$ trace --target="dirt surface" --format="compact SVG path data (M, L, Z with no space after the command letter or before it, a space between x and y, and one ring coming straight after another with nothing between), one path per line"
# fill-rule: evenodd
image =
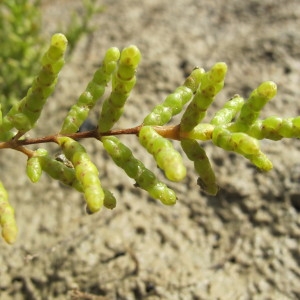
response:
M183 299L300 299L300 154L299 140L284 140L279 142L263 141L262 147L274 164L274 169L266 174L260 173L243 158L216 148L209 143L204 146L214 166L221 189L217 197L209 197L199 191L191 163L187 161L189 175L184 182L171 185L178 194L179 202L173 207L165 207L148 197L146 193L133 187L133 183L108 159L99 143L92 141L84 142L98 167L103 185L109 188L118 199L117 208L112 211L105 210L93 216L86 216L81 195L44 176L39 184L32 185L24 175L25 157L5 150L1 158L1 178L9 192L11 201L15 208L20 234L17 242L13 247L0 242L0 300L79 299ZM123 47L136 43L144 56L138 72L138 82L118 127L131 127L139 124L148 111L181 83L195 65L209 69L215 62L225 61L229 68L225 87L210 110L209 117L230 97L237 93L247 97L252 89L265 80L274 80L278 85L278 96L264 108L262 116L279 115L283 117L300 115L300 6L298 0L265 0L261 1L219 0L210 1L186 0L102 1L106 6L106 12L94 18L95 33L83 38L61 74L57 90L47 106L38 127L30 134L39 136L57 132L68 108L83 90L102 59L105 50L111 46ZM80 13L81 1L44 1L44 30L47 37L66 23L74 9ZM134 137L122 138L151 169L157 170L151 159L138 145ZM91 122L97 117L95 113L91 115ZM48 147L54 153L59 149Z

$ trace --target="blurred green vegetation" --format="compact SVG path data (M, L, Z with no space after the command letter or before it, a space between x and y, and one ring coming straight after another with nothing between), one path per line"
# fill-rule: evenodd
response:
M30 86L40 66L39 62L46 46L47 41L43 38L41 21L42 17L41 0L10 0L8 1L0 1L0 46L0 100L2 112L5 115L16 101L18 101L26 95L27 90ZM80 14L74 11L66 30L65 34L69 42L69 55L73 52L78 42L83 35L91 33L93 29L90 25L90 21L94 15L103 11L103 7L95 4L96 0L84 0L82 3L82 10Z

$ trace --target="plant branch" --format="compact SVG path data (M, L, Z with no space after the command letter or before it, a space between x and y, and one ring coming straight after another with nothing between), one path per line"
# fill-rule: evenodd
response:
M75 140L79 140L87 138L95 138L100 140L102 136L128 135L131 134L138 135L142 125L140 125L135 127L123 129L110 130L110 131L103 133L98 132L97 128L87 131L74 133L72 134L67 134L63 135L57 134L41 137L36 138L16 139L16 135L12 140L5 142L0 143L0 149L11 148L22 152L27 155L27 151L24 151L24 146L22 149L22 146L38 144L51 143L57 143L57 136L64 136L69 137ZM180 140L180 125L157 126L152 127L163 137L175 140Z

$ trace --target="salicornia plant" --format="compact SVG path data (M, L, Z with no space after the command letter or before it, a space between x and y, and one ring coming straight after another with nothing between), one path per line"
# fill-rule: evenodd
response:
M166 205L174 205L177 199L175 192L157 178L155 174L136 158L130 148L121 142L117 136L123 134L136 134L140 143L153 157L159 168L163 170L167 179L176 182L180 181L187 175L183 159L170 140L178 140L186 156L193 162L198 178L197 183L207 194L216 195L218 191L216 178L208 157L198 141L210 141L215 145L227 151L232 151L242 155L263 172L272 170L272 163L260 149L259 140L264 139L279 140L283 138L300 138L300 116L293 118L270 117L263 120L259 119L260 112L266 103L276 95L276 85L272 81L265 82L255 89L246 100L237 95L230 99L214 116L209 123L201 123L207 110L224 84L227 67L223 62L217 63L208 71L196 67L181 85L169 95L148 114L144 118L139 126L122 129L113 129L114 125L122 115L127 100L136 82L136 71L141 58L140 50L135 46L130 46L120 51L115 47L108 49L100 67L95 72L92 79L76 102L70 109L62 123L60 132L47 136L36 138L27 138L23 136L34 127L39 119L45 103L55 88L59 72L64 64L64 56L67 46L67 38L62 34L55 34L52 38L50 46L42 58L40 70L24 98L13 105L9 112L0 117L0 149L7 148L21 152L28 157L26 169L26 173L32 182L38 182L43 172L84 194L88 213L95 213L103 207L113 209L116 205L116 200L112 193L100 183L98 170L80 141L86 138L94 138L98 140L115 163L131 178L135 180L136 186L148 192L151 197L159 200ZM13 209L9 203L6 190L0 181L0 224L2 228L2 235L6 242L11 244L16 240L17 228ZM98 100L103 96L109 82L111 82L111 92L103 102L98 121L98 126L93 130L80 131L81 127ZM51 143L56 143L64 155L63 159L52 158L45 149L31 150L28 145ZM179 125L167 125L173 117L182 112L182 116Z

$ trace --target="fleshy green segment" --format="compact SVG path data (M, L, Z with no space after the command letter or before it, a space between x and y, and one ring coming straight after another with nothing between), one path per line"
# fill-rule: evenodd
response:
M204 73L203 69L196 68L190 75L186 80L183 85L177 88L172 94L168 95L162 104L155 106L151 113L146 116L143 122L144 125L159 125L161 126L169 122L173 116L179 114L182 110L185 104L190 101L194 93L197 89L199 85L201 78Z
M86 199L87 207L89 213L94 213L100 210L104 203L105 194L101 186L98 171L96 167L91 161L84 147L78 142L70 138L66 137L59 137L57 140L63 151L67 159L71 161L75 169L75 174L77 179L81 185Z
M197 141L185 139L180 142L184 151L190 160L194 162L194 167L199 176L197 181L201 188L208 194L212 195L216 195L219 189L217 184L215 175L209 160L204 149L199 145Z
M254 155L244 155L249 161L262 171L266 171L264 172L270 171L273 167L272 163L262 151L261 150L258 154Z
M105 149L112 158L116 165L123 169L130 178L133 178L138 186L148 192L150 196L161 201L164 205L172 205L176 203L176 195L174 191L167 187L164 183L160 182L152 172L145 167L143 163L134 157L130 149L122 143L117 137L112 136L108 136L102 138L103 145Z
M116 199L112 193L108 190L107 189L103 189L105 197L104 198L104 206L108 209L114 209L116 206Z
M182 157L179 152L175 150L171 142L165 138L161 136L150 126L143 126L139 133L139 140L142 146L151 154L152 154L159 168L160 168L164 171L167 178L172 181L181 181L186 175L186 169L183 164Z
M239 153L243 155L254 154L258 154L260 150L259 148L259 144L257 140L244 133L238 132L231 132L225 128L221 126L217 126L214 130L212 136L212 140L214 144L228 151L233 151Z
M272 169L272 164L262 151L260 150L258 141L254 138L245 133L241 132L232 132L225 128L221 126L217 126L213 131L212 138L212 142L216 145L228 151L232 151L238 153L242 155L251 161L256 166L263 171L268 171Z
M80 192L83 192L82 186L80 182L78 181L76 177L74 168L71 168L67 166L62 162L55 159L48 155L48 152L44 149L37 149L35 157L38 157L42 170L54 179L58 180L62 183L66 185L74 188Z
M125 103L129 96L131 91L135 85L136 81L136 77L135 74L139 63L141 58L141 54L139 50L136 46L132 45L122 50L118 66L116 71L112 77L112 90L110 96L105 100L103 104L101 113L98 122L98 131L101 133L109 131L113 126L119 119L123 113Z
M193 93L193 94L196 93L196 92L198 88L202 78L205 72L205 71L203 68L195 67L193 71L191 73L186 79L183 85L184 86L190 89Z
M277 91L277 87L275 83L271 81L267 81L262 83L258 88L253 91L248 99L242 107L238 118L235 124L237 131L246 131L248 127L249 127L258 119L260 112L267 102L272 99L276 95Z
M13 207L9 204L8 199L8 195L2 183L0 181L0 225L2 228L2 236L4 239L8 244L13 244L16 240L16 236L17 238L18 231L15 219Z
M31 87L28 91L26 96L19 102L15 104L5 117L3 124L6 131L14 127L18 130L25 133L26 132L33 128L40 115L46 101L54 89L57 81L58 74L64 64L64 56L67 45L67 40L65 36L59 33L52 36L50 47L44 55L42 59L42 67L37 77L35 78Z
M26 171L26 173L29 179L34 183L38 182L42 174L42 166L39 158L38 155L35 155L33 156L27 160Z
M85 90L80 96L76 103L71 108L69 112L64 121L61 131L62 134L68 134L77 132L81 126L88 116L89 111L95 106L96 102L104 93L107 85L111 79L111 75L115 70L117 66L117 63L120 57L120 51L115 47L111 47L106 53L103 61L101 66L95 73L92 80L88 85Z
M193 139L197 140L206 141L211 140L212 136L212 133L215 127L214 125L206 123L201 123L195 127L190 131L189 132L185 132L181 131L180 133L180 137L183 139Z
M237 95L233 97L233 98L226 102L224 106L217 112L213 118L210 123L215 126L230 123L241 109L245 102L243 98L238 95Z
M249 135L258 139L265 139L263 138L274 140L279 140L283 138L300 138L300 117L290 118L286 118L284 119L279 117L273 116L274 117L269 117L263 120L259 120L255 121L247 131Z
M214 65L211 69L203 75L199 86L191 102L182 117L181 122L181 130L185 132L191 131L194 127L200 123L205 116L208 108L210 106L218 92L222 89L224 85L224 81L227 70L227 64L220 62Z

